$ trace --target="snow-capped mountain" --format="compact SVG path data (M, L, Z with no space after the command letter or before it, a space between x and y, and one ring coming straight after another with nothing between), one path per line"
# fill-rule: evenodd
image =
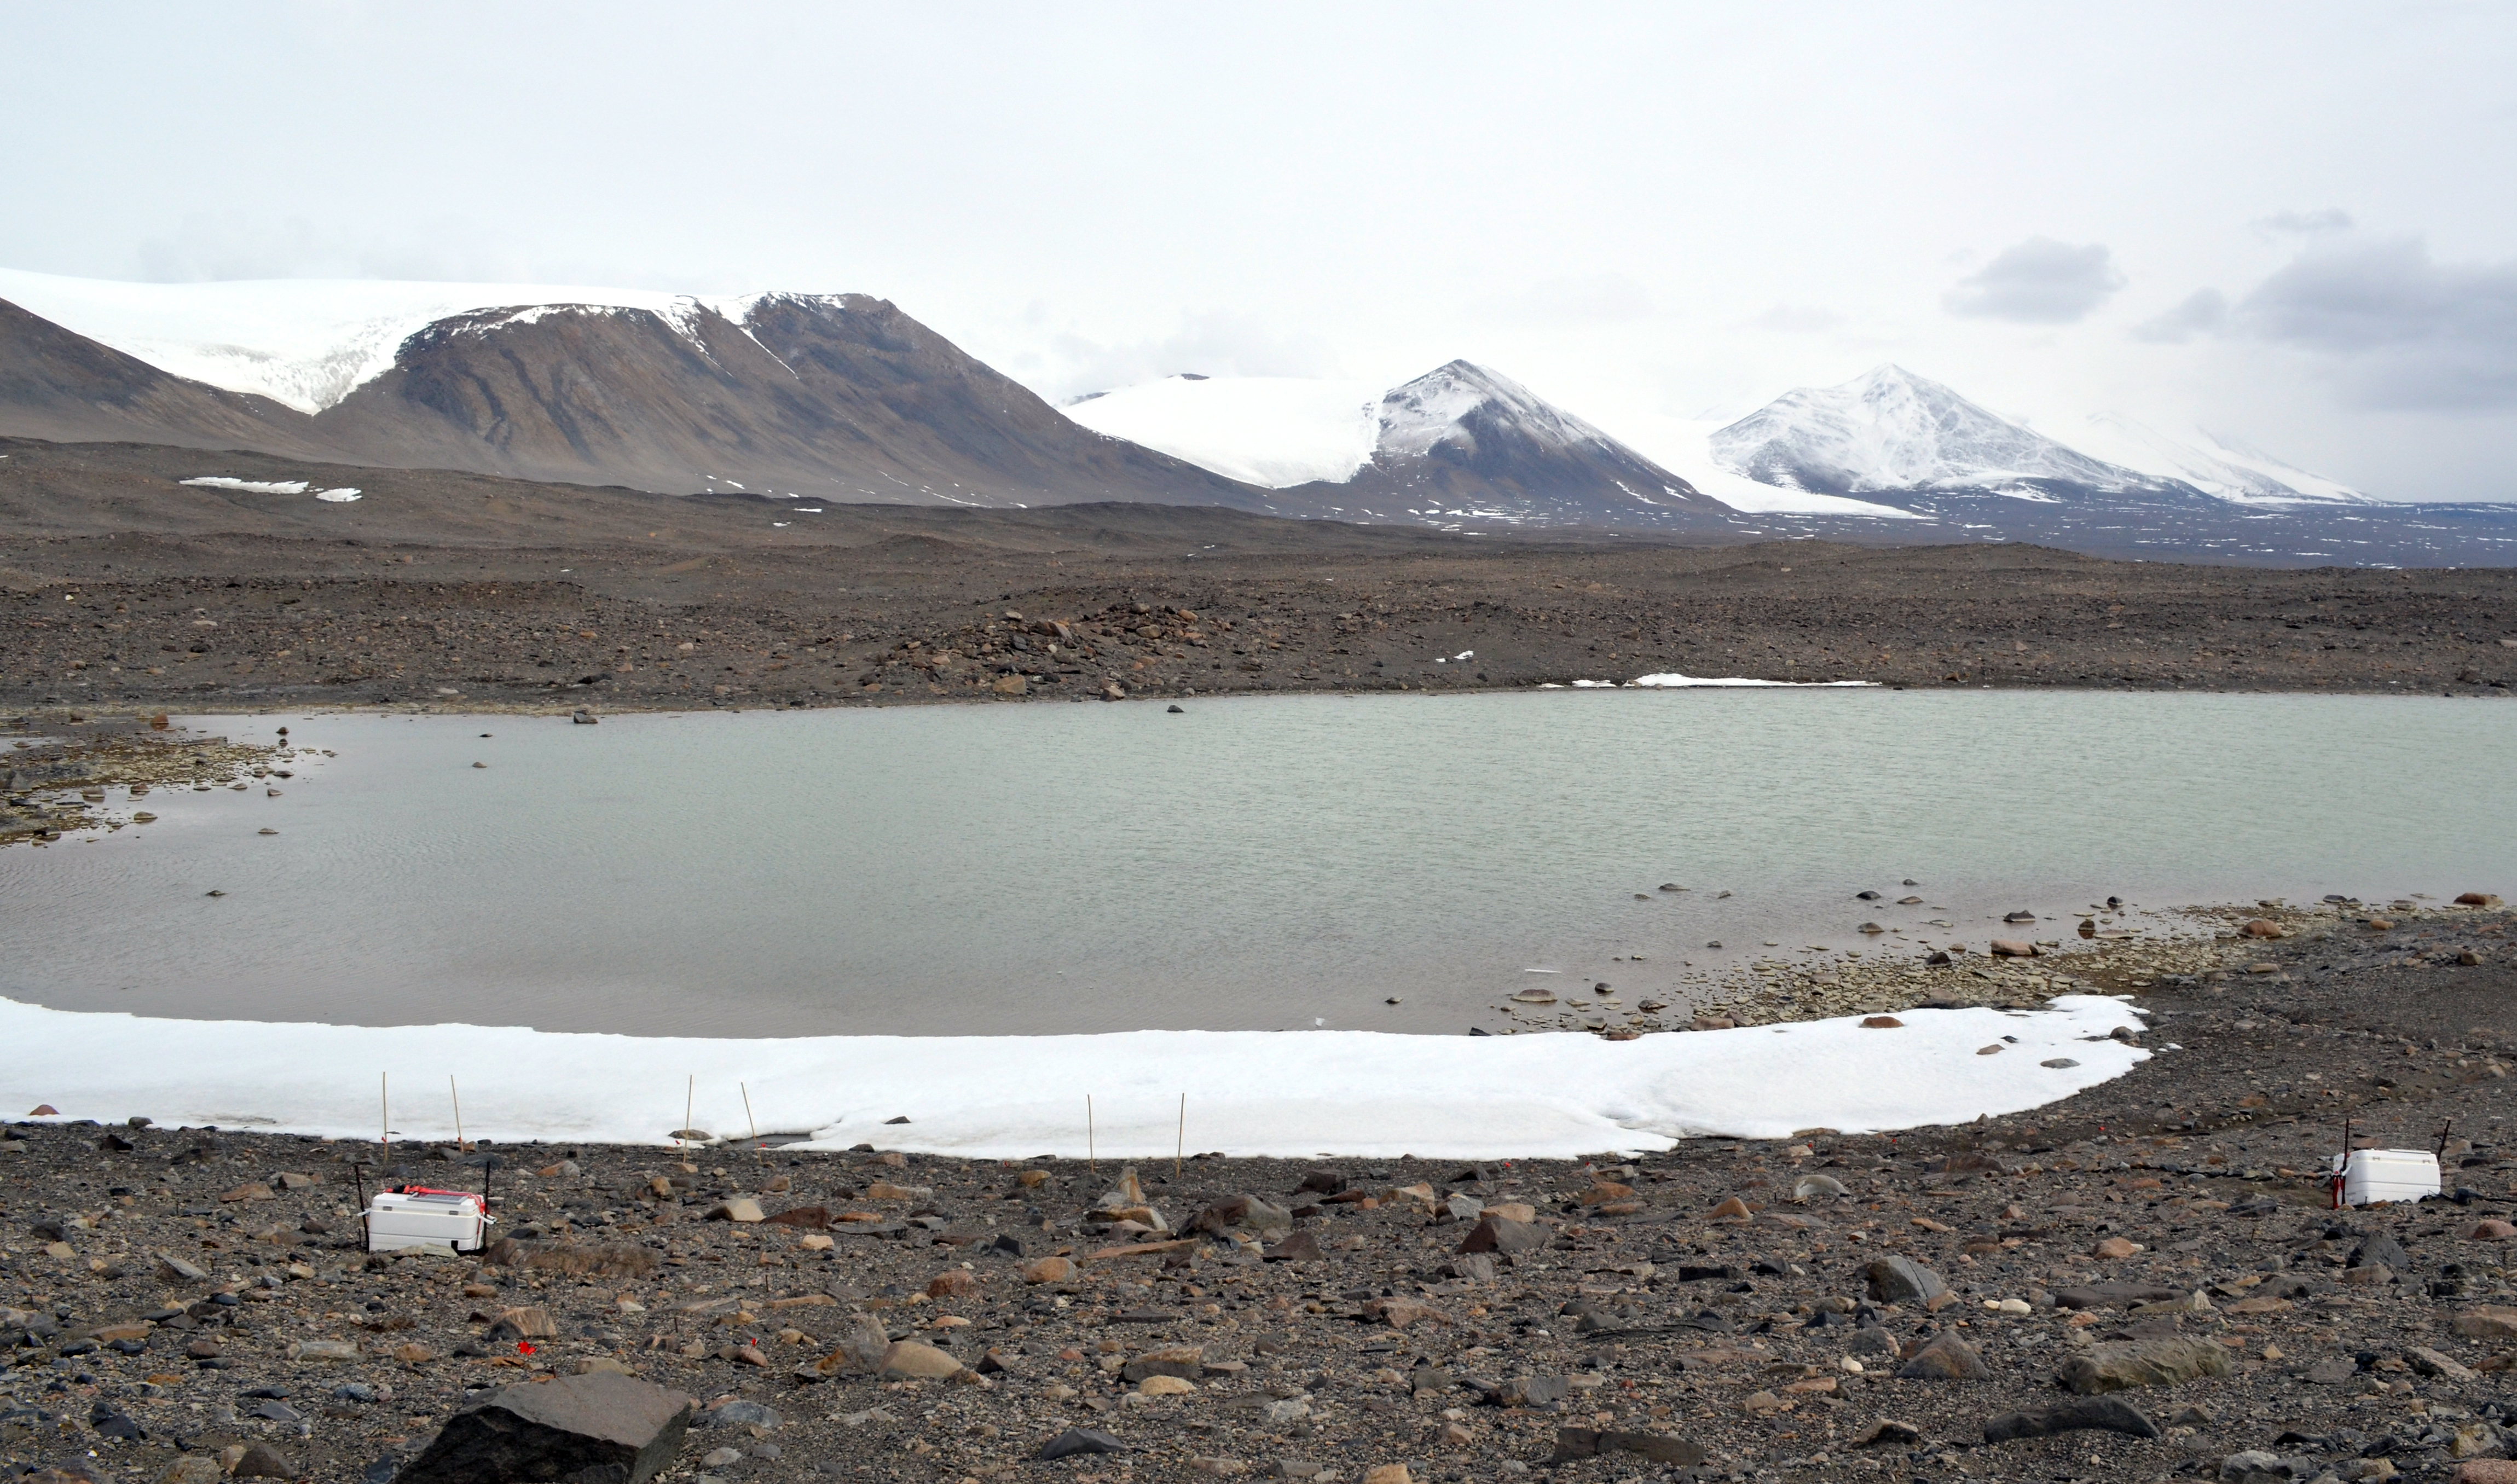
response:
M2168 493L2174 482L2089 456L1969 402L1951 389L1893 365L1883 365L1835 388L1799 388L1710 436L1710 452L1726 468L1761 483L1836 495L1933 490L1980 490L2047 499L2068 492Z
M96 439L240 448L393 467L432 467L673 492L719 490L858 500L994 505L1128 500L1266 509L1264 492L1147 448L1095 436L886 302L862 295L761 293L718 298L533 285L310 281L136 285L0 272L0 433L67 441Z
M2119 413L2093 413L2075 439L2080 445L2112 461L2184 482L2215 497L2239 503L2278 506L2305 503L2369 504L2382 502L2348 486L2302 469L2239 442L2195 425L2184 439L2168 436Z
M1400 519L1440 524L1636 524L1677 530L1729 513L1684 479L1510 378L1466 360L1455 360L1385 393L1352 382L1182 376L1101 394L1067 404L1066 413L1087 426L1278 490L1278 509L1364 520Z

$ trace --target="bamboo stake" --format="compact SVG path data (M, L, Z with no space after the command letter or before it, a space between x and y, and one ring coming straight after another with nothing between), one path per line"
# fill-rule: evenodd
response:
M380 1072L380 1142L382 1150L382 1165L390 1166L390 1127L388 1086L389 1074Z
M747 1084L739 1081L747 1114L747 1122L750 1131L751 1140L756 1149L758 1143L756 1124L747 1095Z
M454 1076L449 1074L449 1094L452 1101L454 1119L459 1152L468 1152L469 1148L462 1131L462 1123L460 1115L459 1095Z
M1091 1172L1097 1175L1097 1157L1094 1140L1092 1103L1091 1094L1087 1095L1088 1112L1088 1165Z
M676 1132L677 1145L687 1151L687 1135L691 1128L695 1096L695 1075L691 1075L686 1081L686 1110L685 1119Z
M1181 1167L1184 1151L1185 1093L1181 1092L1179 1103L1179 1116L1175 1146L1174 1172L1175 1180L1181 1177Z

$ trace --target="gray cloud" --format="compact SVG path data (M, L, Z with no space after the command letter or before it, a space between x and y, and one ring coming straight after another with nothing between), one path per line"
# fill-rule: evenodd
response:
M2350 230L2355 224L2351 214L2338 208L2326 208L2308 212L2283 211L2257 220L2252 224L2257 230L2270 233L2288 235L2310 235Z
M2194 293L2174 307L2135 326L2131 332L2134 339L2154 343L2182 344L2199 335L2215 333L2225 327L2229 317L2229 304L2226 296L2217 289L2203 288Z
M2038 235L2006 248L1981 270L1963 279L1943 298L1944 308L1953 315L2037 324L2072 323L2086 317L2126 282L2104 244L2073 245Z
M2347 394L2366 406L2394 408L2461 409L2517 405L2517 264L2439 264L2420 239L2404 239L2308 253L2274 274L2234 308L2230 323L2247 336L2328 358Z

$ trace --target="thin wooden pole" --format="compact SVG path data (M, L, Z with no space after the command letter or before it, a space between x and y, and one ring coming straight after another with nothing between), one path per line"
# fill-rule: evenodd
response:
M389 1074L380 1072L380 1143L382 1151L382 1165L390 1166L390 1126L388 1085Z
M468 1152L468 1144L464 1138L460 1114L459 1096L454 1076L449 1074L449 1094L452 1101L454 1119L457 1134L458 1152Z
M752 1143L757 1147L758 1141L756 1124L747 1095L747 1084L739 1081L747 1114L747 1122L749 1128Z
M1088 1167L1097 1175L1097 1155L1095 1148L1093 1125L1092 1097L1088 1093L1087 1097L1088 1111Z
M677 1144L687 1150L687 1134L691 1130L695 1096L695 1075L691 1075L686 1081L686 1110L685 1119L676 1133Z
M1174 1173L1175 1180L1181 1177L1181 1168L1184 1152L1185 1092L1180 1093L1178 1126L1175 1145Z

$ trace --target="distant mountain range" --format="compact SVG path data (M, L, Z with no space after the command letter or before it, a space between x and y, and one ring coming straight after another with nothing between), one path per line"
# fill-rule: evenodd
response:
M393 467L432 467L674 493L733 488L832 499L1000 506L1113 500L1263 508L1260 490L1145 447L1094 435L886 302L860 295L763 294L713 300L623 293L611 302L551 302L528 286L296 281L194 285L117 284L0 272L0 433L67 441L117 440L254 450Z
M1455 360L1384 393L1352 383L1184 375L1078 400L1064 408L1076 421L1114 437L1131 439L1210 469L1272 487L1272 505L1284 513L1356 520L1471 521L1489 526L1624 525L1670 530L1726 530L1732 510L1592 425L1545 402L1510 378L1464 360Z
M2033 540L2103 553L2277 562L2507 562L2517 554L2517 507L2388 503L2197 428L2171 436L2112 414L2090 418L2068 445L1892 364L1836 387L1795 390L1666 455L1676 471L1494 370L1458 360L1393 389L1349 382L1178 375L1052 406L884 301L859 295L767 293L725 297L521 285L294 280L194 284L117 283L0 271L0 434L71 442L133 442L389 467L441 468L672 493L733 492L840 500L1000 506L1107 501L1220 506L1267 514L1483 530L1592 527L1711 540L1814 534L1868 540Z

